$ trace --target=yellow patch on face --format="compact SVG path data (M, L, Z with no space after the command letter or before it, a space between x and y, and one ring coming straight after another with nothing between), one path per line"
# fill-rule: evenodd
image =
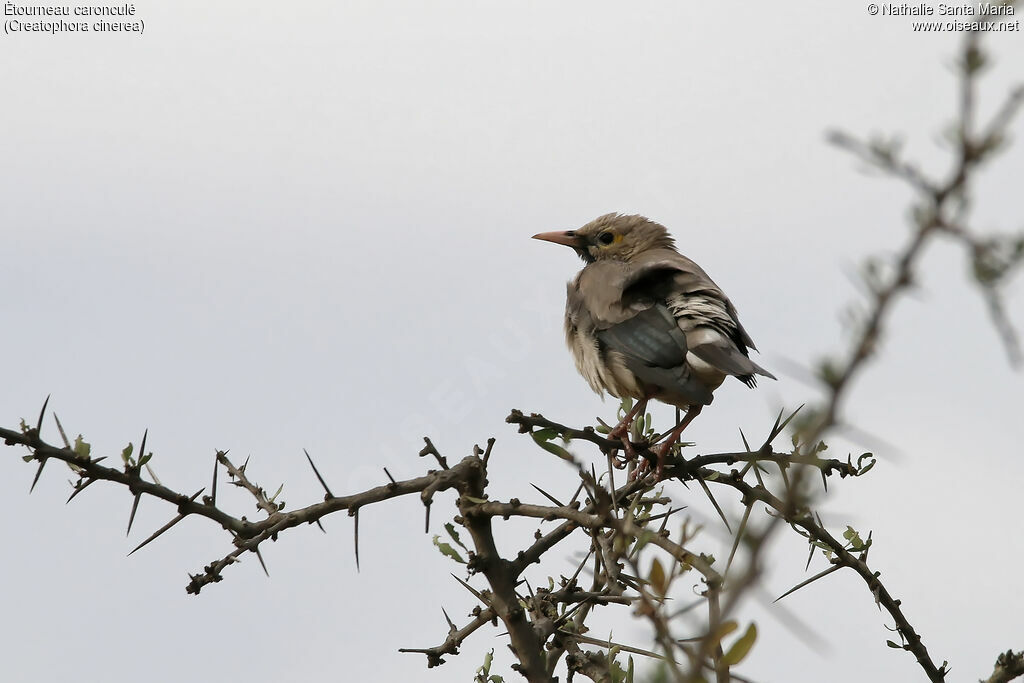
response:
M623 236L621 234L615 233L614 236L614 243L618 244L619 243L623 240Z

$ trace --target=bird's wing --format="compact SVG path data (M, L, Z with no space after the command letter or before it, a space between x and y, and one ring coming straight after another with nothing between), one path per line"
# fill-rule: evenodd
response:
M624 308L664 303L686 336L689 351L725 373L737 376L749 385L753 385L755 373L775 379L774 376L749 358L748 348L757 348L739 321L735 307L724 293L699 265L673 250L657 249L642 255L632 266L624 283L621 300Z
M776 379L772 374L750 359L748 355L737 347L734 340L722 334L714 328L699 328L690 333L691 343L689 351L702 360L718 369L725 374L736 376L747 385L752 387L756 385L755 375L760 375Z
M694 378L685 358L688 350L686 337L678 325L676 319L665 305L658 304L637 313L629 319L609 326L597 332L598 339L604 347L622 354L627 367L645 385L663 389L697 403L705 405L711 403L712 395L708 388Z
M674 295L708 291L727 301L720 289L697 264L673 250L660 248L647 251L631 261L605 260L589 264L579 274L574 284L583 306L590 311L599 327L620 323L658 302L665 303Z

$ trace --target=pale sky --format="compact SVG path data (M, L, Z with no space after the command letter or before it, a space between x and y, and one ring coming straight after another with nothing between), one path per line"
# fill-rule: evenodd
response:
M166 485L191 493L208 483L215 448L251 459L250 474L294 508L323 496L301 452L308 448L336 495L384 483L384 465L397 478L415 477L434 464L415 457L426 433L451 460L494 435L491 497L533 499L529 482L569 496L575 474L503 422L513 407L579 426L613 414L576 373L560 332L565 283L581 265L569 250L528 239L535 232L574 228L606 212L642 213L664 224L734 300L766 366L781 378L752 391L729 381L687 433L702 454L740 448L738 428L758 439L781 407L793 408L817 394L785 370L784 360L806 363L839 347L839 312L858 296L847 275L868 255L896 250L907 234L908 191L826 143L827 130L902 135L909 156L941 175L950 162L940 136L954 113L955 34L913 32L910 17L869 16L865 3L374 2L137 2L144 34L0 35L4 79L0 216L5 365L0 425L34 418L47 394L66 429L112 457L148 428L154 468ZM448 575L462 571L433 548L417 497L372 506L360 513L361 571L354 569L351 520L343 514L289 533L264 550L270 579L250 556L197 598L184 593L188 575L231 550L228 536L200 520L188 521L129 559L127 552L176 513L167 503L143 502L130 539L123 538L132 497L113 485L96 484L67 507L69 471L52 462L29 497L34 468L8 447L0 452L0 487L10 512L1 517L3 679L14 681L342 680L469 681L488 648L496 649L495 672L515 681L501 629L481 629L439 670L397 648L437 646L447 632L441 606L461 625L475 600ZM1010 369L959 251L946 243L928 253L920 292L897 307L881 360L867 368L850 397L849 418L890 445L834 445L838 455L874 448L881 461L867 477L833 484L825 509L836 533L848 523L875 534L871 560L938 662L950 660L953 681L987 677L998 651L1024 648L1024 597L1019 589L1024 376ZM760 683L924 680L911 655L885 647L887 619L857 577L843 571L781 602L828 645L810 647L756 599L738 616L759 622L761 638L738 672ZM1024 147L1016 146L980 173L974 215L979 228L1021 229ZM992 35L995 63L981 85L982 113L991 112L1012 84L1024 81L1024 34ZM765 589L773 597L807 577L802 539L785 533L770 558ZM650 645L644 628L622 617L599 623L643 648ZM531 579L571 571L570 556L555 552ZM449 492L432 507L432 534L454 513ZM1007 292L1007 309L1024 326L1020 279ZM706 546L724 557L724 537L709 520ZM237 494L231 510L253 515L252 500ZM691 495L677 483L668 492L687 504ZM43 433L52 444L60 439L51 420Z

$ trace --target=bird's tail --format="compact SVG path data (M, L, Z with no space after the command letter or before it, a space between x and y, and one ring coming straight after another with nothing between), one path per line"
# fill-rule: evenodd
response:
M739 375L738 378L749 387L752 388L756 387L757 383L756 375L761 375L776 380L778 379L771 373L753 361L754 360L747 359L754 370L754 374Z

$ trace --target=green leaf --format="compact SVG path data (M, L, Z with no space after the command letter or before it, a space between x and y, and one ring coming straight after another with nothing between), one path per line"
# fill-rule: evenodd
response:
M608 651L608 669L612 683L625 683L629 678L629 674L623 668L616 658L619 648L613 648Z
M622 417L629 413L633 406L633 402L631 398L628 397L621 399L619 409Z
M903 649L902 646L898 645L898 644L891 640L887 640L886 643L888 647L895 649Z
M129 443L122 451L121 455L122 459L125 464L130 464L133 451L133 445L130 441Z
M270 502L274 502L283 489L283 483L282 483L273 495L269 499Z
M734 631L738 628L738 623L734 620L727 620L720 625L717 636L716 641L720 642L724 637Z
M73 451L78 455L82 457L88 458L91 450L91 444L84 441L82 436L80 433L76 438L73 445Z
M562 459L569 461L573 461L572 455L564 448L547 440L539 439L536 432L531 434L531 436L538 446Z
M847 529L843 533L843 537L851 544L851 548L858 551L864 547L864 543L859 534L853 527L847 525Z
M440 536L435 534L433 537L433 543L440 551L444 555L462 564L466 564L466 563L456 550L451 545L447 543L440 542Z
M26 456L22 456L23 461L26 462L30 462L34 459L34 455L24 455Z
M717 631L708 634L709 641L709 645L719 645L726 636L737 629L738 625L736 621L730 619L719 625Z
M740 637L730 648L723 657L723 661L729 666L734 666L738 664L748 655L752 648L757 637L757 631L756 624L752 622L743 636Z
M532 432L533 440L549 441L559 434L554 428L546 428Z
M154 454L150 453L141 458L138 463L139 467L146 465L152 458Z
M493 648L485 656L483 665L476 670L474 679L474 683L504 683L503 677L495 674L490 674L490 669L492 665L493 657Z
M489 672L493 657L493 649L485 654L483 664L476 670L474 680L475 683L487 683Z
M445 529L454 542L463 549L468 551L468 548L461 542L460 537L453 524L451 523L446 523L444 526Z
M652 562L651 569L648 580L654 588L659 596L665 596L668 586L667 578L663 567L658 558L654 558Z

